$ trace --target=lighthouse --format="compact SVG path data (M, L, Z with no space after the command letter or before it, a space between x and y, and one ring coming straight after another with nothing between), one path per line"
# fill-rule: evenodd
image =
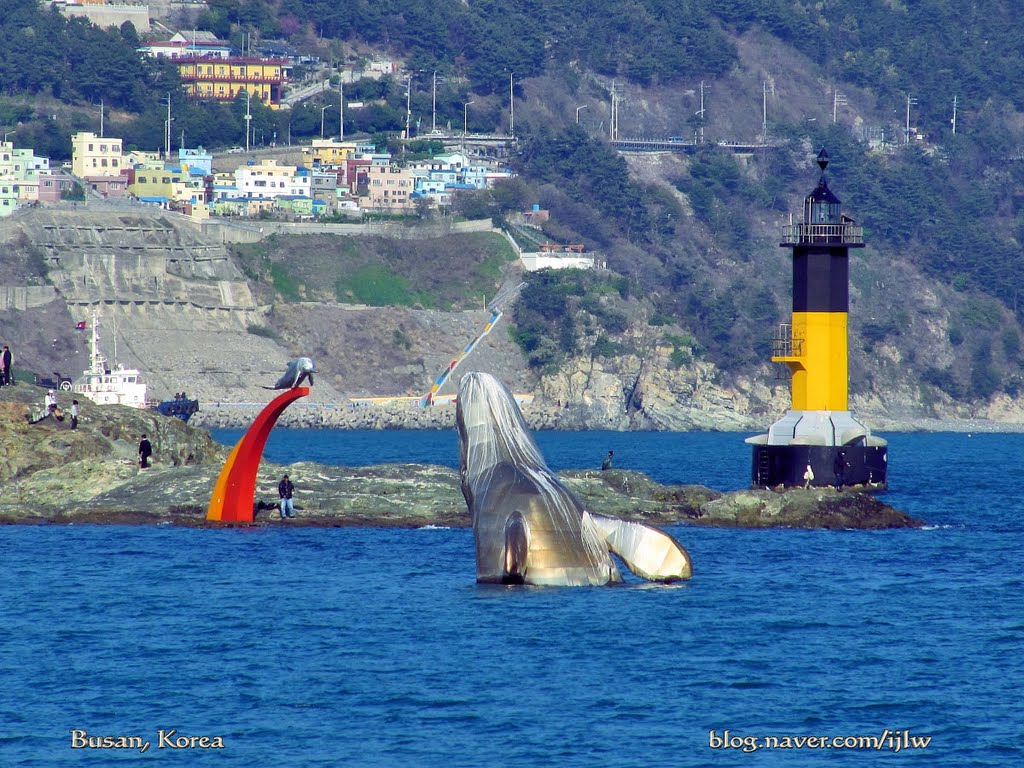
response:
M791 374L791 409L764 434L746 439L752 446L752 483L754 487L831 486L862 486L877 489L887 487L887 442L873 434L848 408L848 343L849 249L864 247L863 229L841 212L841 200L830 190L824 173L830 159L823 148L816 158L822 174L815 189L804 200L802 221L785 226L781 246L792 250L792 313L790 322L782 324L773 336L772 362L787 364Z

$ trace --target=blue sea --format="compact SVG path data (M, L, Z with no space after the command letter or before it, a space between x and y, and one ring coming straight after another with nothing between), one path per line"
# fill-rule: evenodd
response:
M878 532L670 528L694 558L693 581L668 587L637 582L602 589L477 586L469 529L202 529L116 526L0 527L0 766L114 765L137 761L178 765L307 768L314 766L668 768L707 766L917 765L947 767L1024 765L1024 540L1020 480L1024 459L1024 435L890 434L890 504L929 522L925 529ZM594 468L613 449L617 467L641 470L666 483L700 483L725 491L747 487L750 449L739 434L539 433L537 441L553 469ZM454 432L334 432L274 430L264 455L274 461L312 460L335 465L417 461L455 466L458 454ZM220 430L215 437L230 444L240 433Z

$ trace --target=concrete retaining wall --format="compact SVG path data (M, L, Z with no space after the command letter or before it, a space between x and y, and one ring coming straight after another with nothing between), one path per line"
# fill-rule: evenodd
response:
M493 231L490 219L459 222L440 222L418 223L414 226L399 222L371 222L347 224L335 223L252 221L244 221L222 218L195 221L182 216L184 221L199 229L204 236L223 243L255 243L273 234L304 235L376 236L397 239L427 239L443 237L450 234Z
M44 306L57 299L57 290L52 286L0 286L0 310L24 310Z

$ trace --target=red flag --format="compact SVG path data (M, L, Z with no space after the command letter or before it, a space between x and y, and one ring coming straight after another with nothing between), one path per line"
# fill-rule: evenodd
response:
M81 321L76 324L75 329L78 330L85 330L87 326L87 322L85 321Z

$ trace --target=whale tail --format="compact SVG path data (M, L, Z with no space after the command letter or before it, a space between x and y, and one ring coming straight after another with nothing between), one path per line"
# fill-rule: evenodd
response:
M529 526L524 516L519 510L515 510L507 519L504 528L504 566L502 578L502 584L525 584L530 535Z
M585 512L611 551L620 558L633 573L648 580L668 582L690 579L692 575L691 559L686 549L665 532L639 523L625 521Z

